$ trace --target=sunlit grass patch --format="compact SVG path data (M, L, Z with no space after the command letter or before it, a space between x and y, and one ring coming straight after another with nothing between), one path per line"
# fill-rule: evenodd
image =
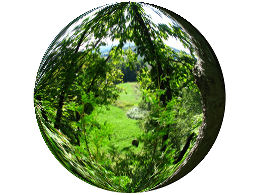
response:
M140 93L138 90L137 85L134 81L133 83L123 83L118 85L124 89L124 90L120 95L118 99L114 104L107 107L101 108L102 112L98 115L97 120L102 124L106 123L109 124L112 131L111 138L110 142L123 154L126 149L130 149L137 152L140 151L142 144L137 148L132 145L132 140L137 138L144 132L140 128L137 120L129 119L126 114L126 113L130 108L139 103L140 99Z
M118 85L118 86L122 87L124 91L120 94L120 96L117 101L119 102L123 102L129 104L137 105L140 101L141 99L141 95L138 86L139 85L135 82L128 82L126 83L122 83Z

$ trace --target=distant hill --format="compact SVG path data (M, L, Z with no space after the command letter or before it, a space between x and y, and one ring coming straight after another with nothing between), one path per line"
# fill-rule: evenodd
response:
M106 46L102 46L100 47L100 51L102 55L103 56L107 56L112 47L112 45L108 45ZM133 51L136 47L134 43L128 43L123 46L123 50L125 50L129 48L129 47L132 48ZM171 47L175 52L179 53L181 51L173 47Z
M100 48L100 52L103 54L109 53L110 49L111 51L112 46L116 46L114 45L108 45L106 46L101 46ZM126 43L123 47L124 50L130 47L134 49L136 47L134 43Z

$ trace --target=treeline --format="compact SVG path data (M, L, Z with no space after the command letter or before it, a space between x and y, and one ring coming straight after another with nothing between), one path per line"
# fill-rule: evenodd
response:
M137 76L139 71L146 66L143 60L144 59L139 56L138 56L136 62L130 67L123 59L122 61L119 67L120 67L121 71L123 74L123 78L122 82L137 82ZM138 55L137 53L136 50L136 46L132 43L131 45L127 45L127 43L122 49L125 53L128 50ZM105 48L100 49L101 54L105 59L108 55L110 50L111 50L111 46L105 46L107 47L102 46ZM126 54L123 58L127 58Z
M145 67L145 65L142 59L141 58L136 62L135 67L134 69L133 69L125 64L126 63L121 64L121 70L123 74L123 82L135 82L137 81L137 77L138 73L141 69Z

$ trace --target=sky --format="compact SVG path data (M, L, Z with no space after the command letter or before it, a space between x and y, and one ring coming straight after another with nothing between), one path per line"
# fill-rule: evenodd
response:
M168 24L166 25L170 24L175 26L178 25L179 27L178 23L170 19L164 14L159 10L153 7L149 6L145 6L143 7L147 15L151 16L152 21L156 24L161 24L159 23ZM166 45L170 46L171 47L175 48L179 50L185 51L186 53L190 53L190 51L186 48L183 45L179 40L172 36L167 39L169 40L165 40Z

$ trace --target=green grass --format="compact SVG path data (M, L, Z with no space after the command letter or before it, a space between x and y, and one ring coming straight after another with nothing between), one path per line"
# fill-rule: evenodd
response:
M123 91L120 95L120 96L116 102L115 105L116 106L125 110L126 110L131 107L136 106L137 106L141 99L140 90L139 92L138 86L136 82L128 82L126 83L122 83L117 86L120 86L123 90Z
M113 132L111 140L112 144L120 151L126 147L130 147L136 152L140 151L141 145L137 148L131 145L132 140L138 138L143 132L139 127L137 120L130 119L126 116L126 112L132 107L138 105L140 98L140 93L137 87L137 83L134 82L130 83L123 83L118 85L124 89L120 96L114 105L110 105L107 109L102 107L102 112L98 115L97 120L101 123L105 123L109 124Z

